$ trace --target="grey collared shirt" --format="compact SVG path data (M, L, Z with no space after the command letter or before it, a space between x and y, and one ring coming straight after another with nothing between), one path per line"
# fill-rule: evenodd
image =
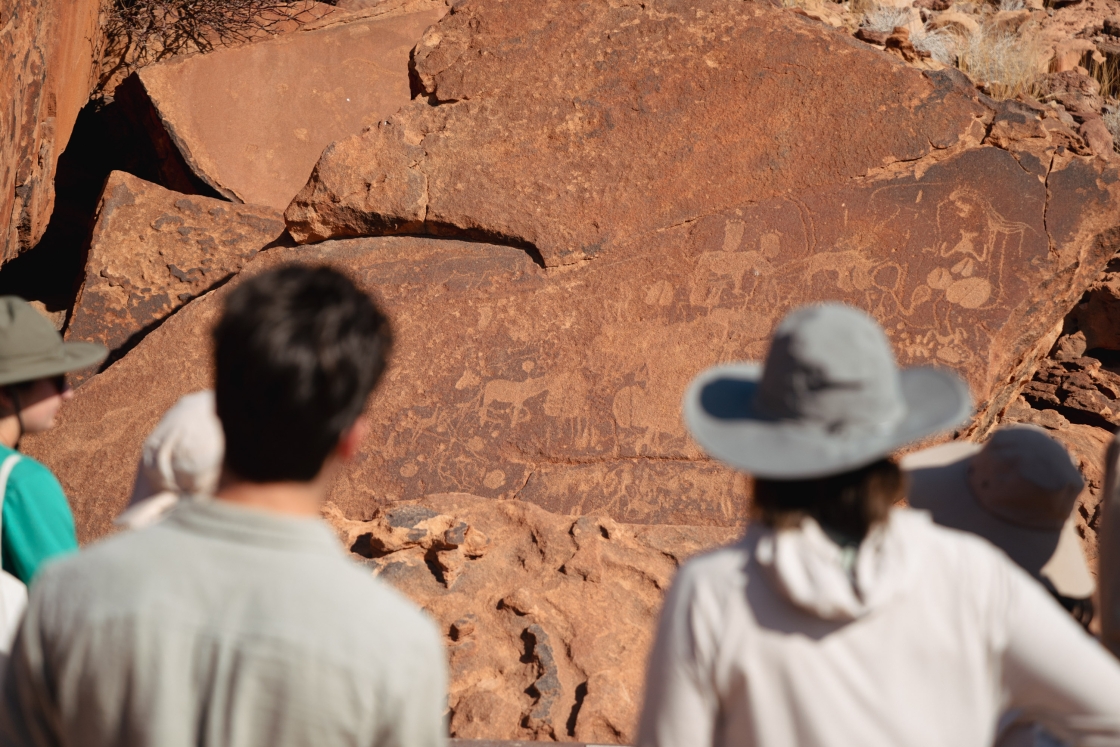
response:
M32 588L28 611L13 650L0 703L0 743L75 747L309 745L440 747L445 743L446 664L441 639L432 621L406 599L347 559L330 529L321 520L288 517L214 501L185 503L158 526L112 537L71 558L46 567Z

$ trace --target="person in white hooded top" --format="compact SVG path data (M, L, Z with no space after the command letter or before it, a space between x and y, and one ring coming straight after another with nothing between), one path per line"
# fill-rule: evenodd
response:
M160 521L184 499L205 500L217 490L224 452L224 434L216 410L215 394L211 389L185 394L164 415L144 442L129 505L114 521L116 525L129 529L140 529Z
M908 478L908 501L911 507L929 512L935 523L984 537L1035 579L1087 631L1093 618L1094 580L1084 556L1075 523L1075 506L1086 483L1065 447L1037 426L1018 424L997 428L984 444L956 441L908 454L899 461ZM1032 722L1015 709L1003 715L995 747L1037 747L1059 744L1041 725Z
M823 304L793 311L776 330L765 365L744 363L716 366L697 377L684 398L685 421L695 438L712 456L754 476L753 519L742 541L685 563L666 600L649 666L638 743L642 747L748 746L990 746L1001 712L1017 707L1071 745L1120 745L1120 667L1034 580L983 539L934 525L925 513L893 506L905 493L905 478L889 455L903 445L965 422L970 410L968 390L954 374L931 368L897 369L886 336L867 314L839 304Z

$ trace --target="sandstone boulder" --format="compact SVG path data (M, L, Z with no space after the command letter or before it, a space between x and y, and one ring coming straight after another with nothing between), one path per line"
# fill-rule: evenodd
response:
M1063 72L1053 72L1041 77L1038 82L1039 95L1048 100L1058 102L1080 120L1087 116L1099 117L1100 110L1103 105L1103 99L1100 94L1100 83L1090 76L1074 70L1067 70Z
M451 735L461 738L575 740L582 742L634 744L647 658L663 597L679 564L689 555L736 539L739 528L625 525L604 516L564 517L521 502L495 501L454 493L378 510L369 521L349 521L338 508L328 507L327 516L344 540L382 579L398 587L436 619L447 638L450 674L449 706Z
M1032 374L1059 334L1064 316L1117 249L1120 183L1113 165L1072 151L1080 137L1044 108L989 102L953 73L921 73L846 36L759 5L708 0L686 12L672 0L625 7L544 3L530 14L520 0L463 7L429 33L416 56L416 77L442 106L418 100L389 123L329 148L289 214L336 219L356 230L424 230L490 238L499 244L406 236L335 241L262 253L245 267L248 273L291 259L342 266L381 299L398 330L396 358L370 412L372 431L364 455L331 495L346 516L365 517L373 507L447 491L530 502L560 514L603 513L626 523L737 524L746 498L742 479L704 458L680 423L679 400L690 377L716 361L762 358L774 324L793 306L831 298L866 309L884 325L902 364L950 365L968 380L979 408L968 434L982 437ZM74 501L83 538L100 535L126 498L132 476L103 469L104 464L134 465L144 436L177 396L209 383L207 337L225 290L220 289L184 307L115 365L86 385L64 411L59 429L27 441L29 452L51 465ZM543 71L556 80L519 99L511 93ZM323 196L328 173L339 174L339 191ZM555 109L569 128L543 128ZM586 60L587 49L599 49L602 65ZM543 60L522 66L531 47Z
M933 15L928 22L928 26L931 30L946 29L954 33L964 40L980 31L980 25L976 18L970 14L957 11L945 11Z
M1078 71L1081 66L1083 58L1087 55L1092 55L1096 48L1092 41L1086 39L1068 38L1055 44L1049 67L1051 72L1057 73ZM1081 69L1082 75L1085 69Z
M203 26L196 35L185 34L169 25L152 34L129 33L129 25L135 23L135 18L113 17L104 28L105 42L101 60L102 74L98 87L102 92L114 92L118 85L133 72L149 64L187 55L202 54L218 49L269 40L275 37L314 27L346 15L350 12L338 6L311 0L288 0L273 5L265 4L235 26L221 29Z
M624 247L640 247L655 233L742 205L863 177L894 166L976 143L991 112L968 84L948 73L924 74L871 49L846 34L762 4L723 0L659 0L639 5L593 1L575 6L564 0L460 3L426 35L414 53L414 81L422 93L394 117L325 150L310 181L285 212L291 233L301 243L346 236L417 232L476 237L535 248L548 267L609 255Z
M371 16L390 15L423 11L431 9L435 3L442 5L448 5L442 0L338 0L336 7L343 11L350 12L371 12Z
M1022 28L1032 20L1032 12L1025 8L1015 10L998 11L987 23L988 27L985 32L990 33L1009 35L1019 34Z
M1085 118L1079 129L1079 133L1094 154L1103 158L1111 158L1114 153L1114 142L1113 137L1102 117L1098 115Z
M88 248L85 276L74 305L66 335L67 339L94 341L107 345L115 359L130 347L130 340L137 339L180 307L238 272L257 252L280 239L285 232L281 214L268 207L231 204L225 201L175 193L122 172L113 172L106 183Z
M810 19L821 22L833 27L838 28L843 26L844 20L841 14L834 11L827 2L811 2L807 0L803 6L798 6L791 8L791 11Z
M1113 430L1120 426L1120 375L1102 366L1100 360L1086 355L1059 361L1048 361L1040 367L1031 381L1024 387L1023 395L1027 402L1037 409L1053 409L1074 422L1100 427Z
M180 190L207 191L234 201L284 208L305 182L325 145L394 114L409 99L408 54L427 27L439 19L446 7L440 2L427 2L421 10L406 13L364 14L327 17L320 28L288 34L275 39L147 66L121 84L119 96L133 118L149 133L153 159L158 163L163 184Z
M143 438L180 395L210 385L209 332L225 292L246 274L286 261L329 262L349 273L379 297L396 325L397 353L370 416L376 432L357 468L334 488L331 499L351 516L365 516L373 506L447 490L472 491L487 498L519 498L563 513L601 511L628 521L735 525L743 513L742 484L734 475L705 459L687 440L677 416L681 388L701 363L694 346L709 353L727 345L727 323L743 315L728 309L698 314L684 296L677 303L671 281L691 260L656 263L623 291L632 267L604 265L605 272L549 276L521 249L465 242L389 236L262 252L230 283L188 304L157 328L120 361L80 387L54 432L26 440L25 448L54 467L71 499L82 541L103 535L126 502ZM708 284L725 282L701 265L695 292L704 305ZM769 330L748 328L738 334L754 337Z
M63 152L81 108L87 103L94 82L100 3L95 0L6 0L0 8L0 265L37 243L44 233L53 209L55 171L58 157Z
M1065 312L1116 249L1116 236L1108 231L1115 209L1107 169L1099 160L1055 153L1045 162L1030 153L986 146L878 179L858 180L719 212L647 237L643 253L602 258L570 268L541 268L528 251L512 247L441 239L382 237L273 249L251 260L241 275L286 261L328 262L345 269L380 298L398 330L396 357L370 412L372 430L366 455L334 489L331 498L350 517L366 516L372 507L438 492L467 492L487 498L523 500L559 513L604 513L619 521L719 525L736 524L743 513L744 485L736 475L705 459L683 430L678 405L686 384L700 369L721 360L762 358L772 326L793 306L826 298L846 301L869 311L883 323L901 363L950 365L968 379L979 407L972 431L983 434L1051 347ZM83 538L100 535L126 500L132 475L103 469L104 464L135 465L143 437L178 396L209 383L207 339L227 285L185 306L115 365L84 386L64 410L58 429L28 440L26 449L54 469L73 500ZM1010 118L1042 148L1048 133L1026 110L1007 110L998 117Z

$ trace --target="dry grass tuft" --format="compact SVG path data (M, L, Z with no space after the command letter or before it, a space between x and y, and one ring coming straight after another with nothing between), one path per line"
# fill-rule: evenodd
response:
M958 51L957 66L994 99L1009 99L1021 94L1037 97L1039 93L1039 78L1046 72L1044 66L1044 51L1039 41L1033 36L1003 32L982 27L980 31L963 40Z
M1092 53L1087 53L1083 56L1082 64L1088 71L1090 76L1096 79L1100 85L1100 95L1106 99L1113 99L1120 98L1120 57L1111 54L1104 56L1103 61L1098 62Z
M906 26L911 22L913 12L911 8L877 6L868 10L864 15L860 23L861 27L875 32L888 33L892 32L895 27Z
M960 44L957 35L945 28L934 30L928 30L923 34L912 38L912 43L917 50L928 53L932 58L945 65L954 65L958 59Z
M908 7L874 6L865 11L859 25L862 28L881 33L891 33L896 27L919 28L911 33L910 41L918 51L927 53L934 59L943 64L953 65L957 57L959 44L955 35L947 29L933 30L925 29L915 23L918 19L916 12Z

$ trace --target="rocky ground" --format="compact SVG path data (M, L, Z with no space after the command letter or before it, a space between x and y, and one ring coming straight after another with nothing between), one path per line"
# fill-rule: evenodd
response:
M493 738L497 725L505 738L574 740L595 743L632 742L639 707L643 671L662 598L679 563L696 552L735 539L736 528L620 524L605 516L562 516L519 501L495 502L463 494L446 494L378 510L370 521L350 521L333 505L326 513L345 543L379 575L404 590L437 618L448 637L451 688L449 699L451 732L462 738Z
M783 0L792 10L854 34L857 38L920 67L936 69L947 64L964 70L983 90L996 97L1043 102L1083 136L1086 145L1097 154L1107 153L1120 133L1120 115L1117 98L1120 94L1120 4L1111 0L1001 0L997 2L952 2L948 0L900 0L832 2L828 0Z
M176 398L209 382L208 333L227 291L243 278L286 261L326 263L346 271L384 305L396 328L396 357L369 411L372 433L354 469L333 488L326 516L357 560L426 607L446 633L452 674L449 721L456 737L626 742L633 739L644 662L661 596L683 558L736 537L749 499L743 479L707 459L682 429L678 402L689 379L713 362L762 358L773 324L793 306L826 298L866 308L887 329L901 364L950 366L968 381L978 406L972 423L956 436L981 439L1002 422L1033 422L1049 429L1073 451L1089 483L1077 510L1087 553L1095 558L1104 447L1120 422L1120 166L1115 154L1120 2L862 3L657 0L641 4L555 0L345 0L336 6L304 2L266 32L173 56L108 45L105 56L65 67L47 42L0 15L5 36L45 59L46 68L6 58L0 79L19 81L21 137L0 142L30 166L10 175L11 222L0 288L33 296L69 338L99 340L114 351L103 371L87 373L55 432L27 439L27 451L54 469L71 499L83 543L104 536L128 498L141 441ZM77 66L100 99L78 119L71 91L52 79ZM51 95L75 134L55 167L60 138L46 120Z

